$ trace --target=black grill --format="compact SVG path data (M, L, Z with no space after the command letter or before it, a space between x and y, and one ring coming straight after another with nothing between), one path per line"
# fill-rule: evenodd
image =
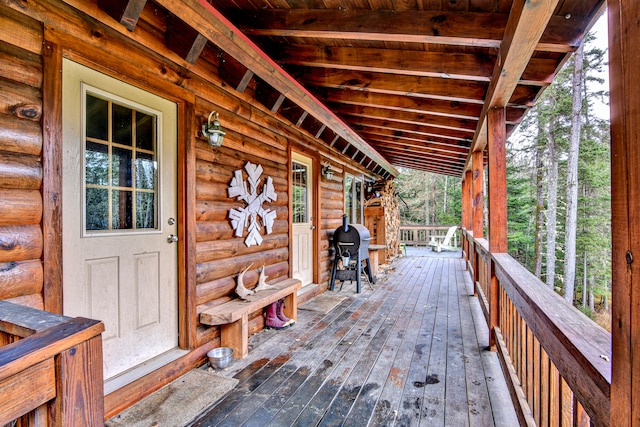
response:
M343 225L339 227L333 232L332 243L335 252L330 289L334 289L335 280L339 280L343 282L347 280L351 281L356 280L357 284L357 292L360 293L361 289L361 275L363 270L372 284L373 278L370 270L368 249L371 238L369 230L361 224L348 224L347 215L343 215ZM341 261L343 265L343 269L338 269L338 265Z

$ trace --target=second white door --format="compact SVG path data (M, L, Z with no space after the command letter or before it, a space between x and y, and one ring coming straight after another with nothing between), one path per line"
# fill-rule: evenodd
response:
M313 205L313 186L312 159L293 152L291 165L292 199L292 267L292 277L301 280L303 286L313 282L313 234L314 230Z

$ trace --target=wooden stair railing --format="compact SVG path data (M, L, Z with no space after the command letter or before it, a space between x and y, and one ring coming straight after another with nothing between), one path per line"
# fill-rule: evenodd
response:
M104 426L104 395L101 333L105 330L101 321L82 318L72 318L50 313L0 300L0 402L0 425L5 425L20 418L20 425L37 426Z

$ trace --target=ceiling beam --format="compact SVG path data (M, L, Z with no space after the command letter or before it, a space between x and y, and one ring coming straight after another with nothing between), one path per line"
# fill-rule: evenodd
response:
M304 68L300 71L291 73L309 86L368 92L446 100L454 102L477 103L483 105L488 87L488 83L450 79L395 75L381 73L359 72L344 70L333 70L317 68ZM534 106L541 87L528 85L518 85L514 91L510 102L517 105Z
M493 77L486 96L482 113L475 132L474 141L466 162L465 169L470 168L473 151L483 150L487 142L487 116L489 109L497 107L505 107L516 89L518 82L546 28L551 18L559 0L540 0L536 1L520 0L514 0L511 10L499 56L494 69Z
M488 82L492 73L495 57L491 55L480 55L465 53L453 53L367 48L341 47L301 45L288 45L278 52L278 61L287 64L326 68L366 71L393 74L435 77L448 77L456 79Z
M358 91L331 89L326 89L326 92L320 96L324 102L328 102L384 108L384 109L433 114L456 118L477 120L482 110L482 105L475 103L454 102L437 99L420 98L409 96L400 97L388 94Z
M420 51L416 50L382 49L376 48L319 46L307 45L286 45L277 53L279 62L291 65L374 72L381 73L455 79L488 82L491 78L495 59L494 55L480 54ZM556 71L557 60L544 58L532 58L521 77L526 84L541 85L549 85Z
M357 148L366 153L378 163L395 176L399 173L387 160L378 153L331 111L317 100L310 92L288 74L246 36L219 12L204 0L156 0L159 4L203 35L212 43L220 48L236 59L275 89L326 125Z
M346 118L351 126L356 129L365 127L382 128L390 130L398 131L409 134L413 134L422 136L439 138L450 141L450 144L456 144L469 147L472 141L473 134L465 131L452 130L428 126L421 124L400 122L387 118L368 118L353 116Z
M476 128L477 119L457 119L423 113L416 113L403 111L393 112L393 119L397 121L402 121L406 123L410 123L423 124L446 129L467 131L471 136ZM389 116L388 110L372 107L348 105L344 104L332 104L333 110L339 114L382 119ZM350 121L347 117L345 120Z
M382 10L367 10L351 8L339 10L321 9L278 9L260 10L248 14L246 10L230 11L230 17L246 34L273 37L293 37L336 40L348 39L385 42L414 43L429 43L496 48L500 46L508 19L507 14L501 13L458 12L452 11ZM549 35L540 39L538 49L559 52L568 52L573 50L584 31L583 25L567 26L564 17L556 16L552 21Z

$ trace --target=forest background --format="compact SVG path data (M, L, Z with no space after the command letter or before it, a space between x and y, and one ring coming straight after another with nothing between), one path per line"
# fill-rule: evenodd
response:
M606 329L610 329L611 270L610 151L608 108L608 84L606 19L602 18L586 38L582 46L566 64L507 142L507 185L509 253L545 283ZM461 178L403 169L396 185L400 206L402 225L459 225L461 221Z

